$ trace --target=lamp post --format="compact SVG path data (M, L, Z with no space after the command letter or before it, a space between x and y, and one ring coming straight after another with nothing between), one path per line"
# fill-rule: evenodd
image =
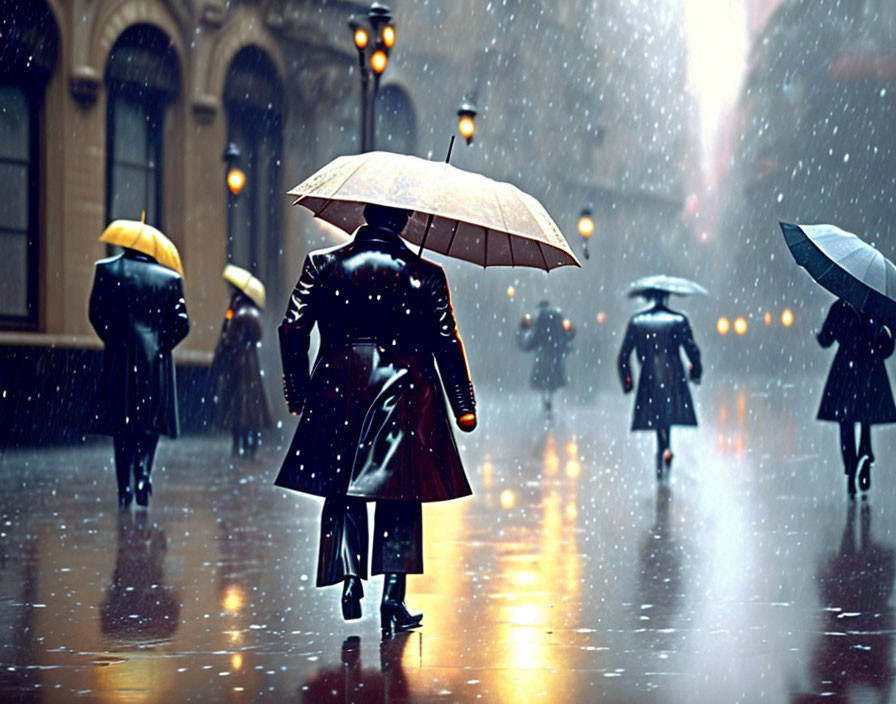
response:
M471 144L475 131L475 119L477 112L475 105L469 97L464 99L457 112L458 118L458 129L460 133L465 139L467 145Z
M583 253L586 260L590 259L588 244L595 227L592 214L592 209L589 207L584 207L580 214L578 224L578 231L583 239Z
M246 175L239 166L240 153L236 144L230 142L221 156L226 165L225 178L227 189L227 229L228 243L227 248L228 260L232 259L233 249L233 231L234 211L238 197L246 182Z
M353 33L353 40L358 53L361 84L361 116L360 143L361 153L375 149L375 105L381 76L388 64L389 54L395 42L396 35L389 8L375 1L370 7L365 21L354 17L350 19L349 25ZM371 70L374 76L372 95L370 89L370 76Z

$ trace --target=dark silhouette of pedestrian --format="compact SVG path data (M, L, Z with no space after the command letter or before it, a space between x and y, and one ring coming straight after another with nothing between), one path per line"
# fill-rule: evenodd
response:
M837 341L839 345L824 390L817 418L837 422L840 426L840 442L849 496L856 494L856 477L862 491L869 491L871 483L871 466L875 459L871 442L871 425L896 422L896 409L884 361L894 352L894 339L889 329L844 300L839 298L831 307L817 338L822 347L827 348ZM855 424L860 424L860 440L857 448L855 434Z
M384 635L420 625L421 614L411 615L404 606L406 574L423 572L421 503L454 499L471 494L454 438L441 387L443 386L459 429L469 432L476 426L475 401L462 342L457 331L446 278L442 268L413 254L398 236L409 220L407 211L367 204L364 211L366 222L347 244L309 254L279 330L284 373L284 392L291 412L302 416L276 481L278 486L326 498L322 515L317 586L343 583L342 609L345 619L361 617L362 581L368 573L367 501L376 501L372 574L385 574L381 615ZM311 333L316 323L320 333L320 350L310 377L308 353Z
M99 380L92 426L92 431L113 436L114 444L119 506L127 509L135 495L138 505L146 506L152 491L150 477L159 434L177 437L179 430L175 378L172 350L189 332L189 324L180 274L158 263L152 256L126 247L122 254L97 262L89 307L89 320L104 344L103 370Z
M221 335L215 354L212 369L217 385L217 425L231 430L233 442L232 451L233 456L253 457L260 443L262 431L273 424L264 386L258 351L262 338L262 326L261 311L252 299L241 291L234 290L222 327Z
M553 409L552 399L554 392L568 384L565 360L571 349L576 332L569 319L565 318L561 310L546 300L541 300L534 318L528 313L522 320L517 331L517 342L522 351L535 351L535 358L530 380L531 387L540 392L545 413L550 419Z
M640 366L640 371L631 431L647 430L656 432L657 442L656 465L657 477L662 478L664 468L670 468L673 457L671 446L671 427L675 425L696 426L697 421L680 352L682 347L690 361L689 376L692 381L699 382L702 375L700 352L695 342L688 319L682 314L667 307L668 291L649 290L639 294L654 302L650 308L635 314L629 322L617 362L618 372L625 394L634 390L633 376L630 360L632 352L636 353Z

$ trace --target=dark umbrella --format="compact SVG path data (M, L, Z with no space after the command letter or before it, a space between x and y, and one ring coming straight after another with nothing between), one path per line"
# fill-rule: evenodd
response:
M893 326L896 322L896 267L874 247L866 243L855 235L830 224L798 225L781 222L781 227L788 246L796 262L807 270L814 280L836 296L849 302L868 316Z
M628 296L633 297L641 295L648 295L652 292L660 292L681 295L701 294L705 295L709 292L703 287L695 282L684 278L665 275L654 275L639 279L631 284Z

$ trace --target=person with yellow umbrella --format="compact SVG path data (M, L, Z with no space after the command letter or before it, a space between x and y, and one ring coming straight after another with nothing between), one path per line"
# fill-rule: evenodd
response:
M103 368L94 402L91 431L113 435L119 506L127 509L135 497L139 505L146 506L152 491L150 476L159 434L177 437L179 429L172 349L188 334L189 324L182 284L183 268L176 247L158 230L141 221L115 220L106 228L99 241L123 247L123 253L97 262L89 306L89 320L104 344Z
M232 296L224 321L212 368L217 384L217 424L223 428L229 428L232 432L234 456L253 457L259 444L262 430L271 427L272 420L264 388L258 352L262 337L261 311L265 304L265 289L260 280L244 269L228 263L222 275L232 288Z

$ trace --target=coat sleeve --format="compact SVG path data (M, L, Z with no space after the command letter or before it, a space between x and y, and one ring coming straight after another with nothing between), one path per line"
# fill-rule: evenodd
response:
M285 316L278 330L283 373L284 393L287 404L291 412L300 413L304 404L309 378L309 360L310 336L316 322L317 314L315 303L315 283L318 273L310 254L305 260L300 278L296 285L290 298Z
M635 327L631 321L629 321L623 342L617 360L617 370L624 392L628 393L634 387L631 365L631 355L636 346L636 334Z
M97 334L104 343L108 342L110 335L109 327L111 323L109 306L114 302L107 297L106 273L98 266L95 271L94 281L89 302L89 319Z
M702 372L701 353L695 341L689 321L685 318L682 324L682 345L691 364L689 376L694 382L699 382L702 376Z
M178 277L173 279L168 288L168 296L167 309L165 313L165 318L162 323L162 331L161 340L164 352L170 352L188 335L190 324L185 302L182 280Z
M833 304L830 308L821 330L817 336L819 344L824 348L830 347L837 339L837 333L839 326L839 301Z
M476 403L463 343L458 333L454 316L446 277L443 270L439 267L430 278L428 285L433 325L431 333L431 348L438 365L440 375L453 413L457 419L468 413L475 413Z

